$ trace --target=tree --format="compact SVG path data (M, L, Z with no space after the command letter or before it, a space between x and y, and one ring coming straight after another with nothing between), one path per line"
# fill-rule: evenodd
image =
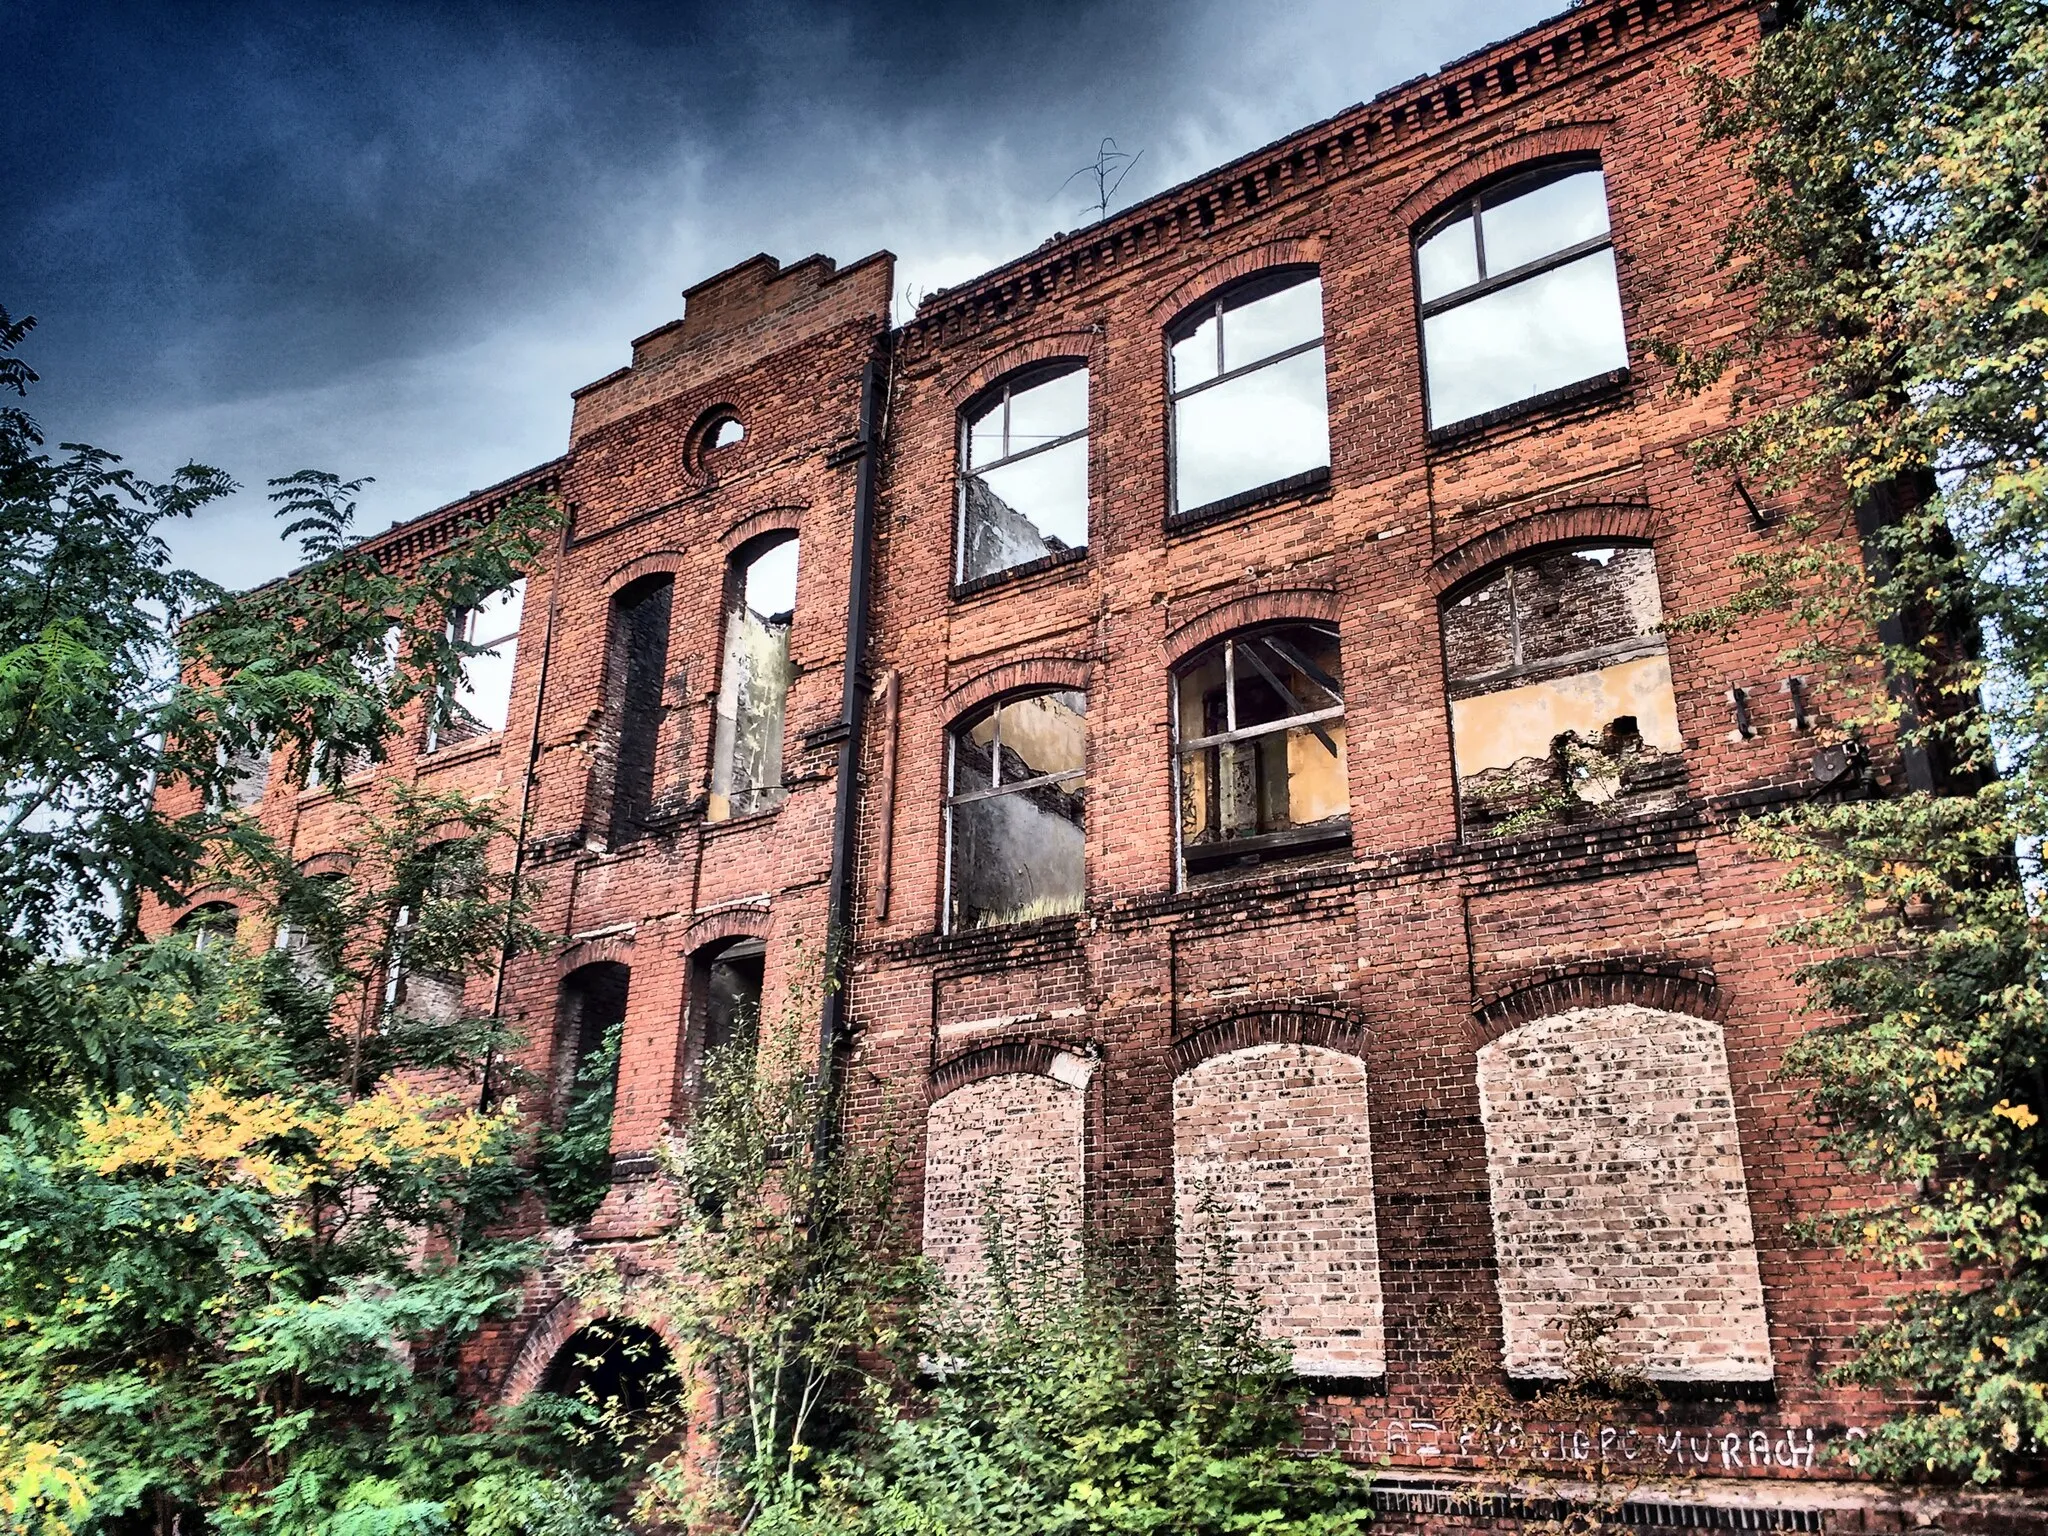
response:
M2048 240L2048 16L2031 0L1817 0L1789 7L1738 78L1700 77L1706 134L1747 172L1753 194L1726 236L1725 261L1755 317L1745 344L1704 352L1661 338L1681 391L1733 380L1734 421L1698 451L1703 464L1735 469L1759 496L1796 499L1765 551L1740 559L1745 585L1734 601L1686 622L1721 630L1776 611L1804 626L1794 657L1834 681L1843 735L1897 740L1901 758L1890 795L1816 801L1758 823L1755 841L1817 905L1785 938L1825 953L1800 973L1823 1021L1789 1051L1785 1069L1806 1082L1829 1145L1886 1191L1858 1210L1813 1213L1812 1231L1907 1269L1943 1266L1865 1337L1842 1379L1903 1388L1927 1404L1884 1426L1853 1458L1866 1473L2003 1479L2040 1456L2048 1439L2048 1015L2037 854L2048 818ZM1817 509L1854 506L1858 537L1834 536Z
M461 529L422 571L389 571L351 535L355 483L306 472L272 485L310 564L290 580L237 597L171 565L160 529L232 489L220 472L192 465L159 486L88 446L48 453L34 421L15 407L0 413L0 817L0 1108L0 1528L21 1532L526 1532L603 1530L608 1491L548 1471L561 1403L521 1420L483 1418L461 1387L459 1352L534 1262L526 1247L490 1235L525 1185L516 1108L466 1102L478 1062L507 1040L496 1020L410 1006L402 981L486 974L532 938L523 892L494 870L488 850L508 832L495 805L389 787L355 811L347 873L308 880L231 799L243 761L281 745L295 765L379 757L408 703L443 696L462 659L444 614L500 586L537 555L554 512L532 501ZM141 937L144 900L174 897L201 879L237 891L249 940L282 930L282 947ZM12 353L31 324L0 315L0 382L23 393L35 377Z

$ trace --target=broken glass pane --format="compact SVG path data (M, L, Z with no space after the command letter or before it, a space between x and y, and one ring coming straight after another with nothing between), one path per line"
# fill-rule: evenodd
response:
M1084 903L1084 781L1077 777L955 803L951 808L951 908L948 928L958 931L1031 920L1079 911Z
M1087 546L1087 438L1080 437L1061 445L969 475L965 481L963 580L973 580L1052 554Z
M1436 427L1458 422L1628 365L1613 251L1604 249L1425 319L1424 332L1430 423Z
M1218 371L1218 319L1212 311L1191 334L1174 343L1171 350L1172 382L1175 390L1182 390L1216 377Z
M1319 346L1180 398L1176 403L1174 427L1176 508L1184 513L1329 464L1329 444L1323 349Z

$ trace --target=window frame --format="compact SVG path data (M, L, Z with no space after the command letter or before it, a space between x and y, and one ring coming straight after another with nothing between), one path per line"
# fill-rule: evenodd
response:
M1432 442L1466 433L1628 380L1629 365L1541 391L1475 414L1439 424L1430 417L1429 358L1425 327L1429 319L1538 277L1604 249L1615 249L1611 199L1606 194L1606 166L1598 154L1576 154L1517 167L1481 182L1433 210L1411 233L1409 252L1415 307L1415 330L1423 396L1425 433ZM1546 182L1590 170L1601 174L1609 224L1604 232L1493 275L1485 270L1484 213L1489 202L1496 207L1513 199L1512 190L1526 183ZM1475 255L1480 274L1473 283L1426 301L1422 298L1421 247L1447 226L1468 215L1473 219ZM1616 295L1626 356L1627 316L1620 297L1618 257Z
M430 712L424 751L427 755L500 736L509 728L511 703L516 684L517 646L525 626L525 602L528 580L522 573L505 586L484 594L485 601L519 588L519 620L510 631L482 640L462 638L461 630L483 609L481 604L455 607L450 611L446 633L451 642L469 645L481 653L496 654L496 649L509 643L513 646L513 675L507 679L507 724L451 740L445 739L446 727L454 720L454 711L461 708L460 695L467 682L468 655L460 658L461 668L456 678L440 691Z
M1319 348L1327 349L1329 332L1323 304L1318 304L1319 328L1315 337L1224 372L1225 313L1310 281L1322 282L1320 263L1295 262L1261 269L1221 285L1178 316L1163 330L1167 459L1167 525L1170 530L1199 525L1241 508L1327 484L1332 470L1329 462L1191 507L1180 507L1179 402ZM1173 350L1213 317L1217 323L1217 373L1183 388L1176 386ZM1329 419L1327 350L1324 359L1324 409L1326 432Z
M1057 686L1029 688L997 695L960 714L946 727L942 811L942 846L939 931L943 936L985 930L955 928L952 879L954 867L956 806L1077 780L1082 782L1083 850L1081 905L1077 912L1085 909L1087 896L1086 817L1086 781L1091 769L1092 745L1090 732L1083 732L1082 761L1080 768L1035 775L1005 785L1001 780L1001 713L1007 706L1037 698L1073 694L1088 700L1088 689ZM985 789L956 791L960 739L987 717L996 721L991 741L991 786ZM988 925L993 929L1016 927L1015 923ZM1068 913L1052 919L1056 921L1076 914Z
M1017 576L1087 557L1093 538L1092 502L1094 493L1092 456L1084 452L1084 484L1082 512L1089 538L1081 544L981 575L969 576L964 569L968 545L968 481L974 475L1013 464L1093 437L1095 404L1092 361L1087 357L1064 356L1023 365L976 393L957 411L954 532L953 583L955 595L968 595ZM1086 376L1087 408L1080 428L1057 439L1013 453L1009 452L1011 398L1021 390L1027 391L1077 372ZM973 425L996 399L1000 401L1003 419L1002 440L1005 453L982 465L970 465L970 447Z
M1251 726L1237 727L1236 651L1240 643L1290 629L1325 630L1343 652L1340 627L1335 620L1292 618L1259 623L1208 641L1185 655L1169 669L1169 738L1177 889L1187 889L1197 870L1191 867L1181 811L1185 754L1192 751L1214 749L1306 727L1345 764L1347 799L1343 825L1262 834L1200 846L1217 850L1212 859L1197 860L1219 866L1246 855L1258 855L1259 863L1293 854L1307 855L1351 840L1351 819L1348 791L1350 765L1348 749L1339 753L1333 738L1320 728L1325 721L1345 719L1348 708L1339 677L1334 691L1298 660L1295 664L1318 687L1337 698L1338 704ZM1184 679L1220 646L1224 655L1226 731L1185 739L1181 735L1181 689ZM1254 656L1254 671L1284 697L1288 693Z

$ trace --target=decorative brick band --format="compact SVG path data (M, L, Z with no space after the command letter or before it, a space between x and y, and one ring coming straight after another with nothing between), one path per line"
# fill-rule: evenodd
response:
M1507 172L1563 156L1593 154L1600 150L1611 128L1611 122L1550 126L1512 137L1451 168L1422 185L1399 204L1391 221L1403 227L1413 227L1443 205Z
M1433 562L1432 582L1439 597L1509 556L1543 545L1599 539L1646 544L1652 543L1656 518L1647 503L1603 500L1584 504L1552 503L1527 511L1508 522L1457 545Z
M627 933L573 943L556 958L556 975L558 980L564 979L585 966L602 963L617 963L630 967L633 954L633 934Z
M1072 361L1089 365L1093 360L1093 353L1101 338L1099 330L1093 328L1063 329L1042 335L968 362L949 372L939 383L939 392L954 402L956 408L963 408L977 395L1005 377L1035 364L1057 361Z
M1170 1049L1177 1077L1212 1057L1264 1044L1297 1044L1317 1046L1362 1058L1370 1038L1370 1027L1353 1013L1341 1009L1308 1007L1242 1011L1204 1026L1174 1042Z
M1252 594L1223 602L1168 631L1164 644L1165 653L1176 662L1226 634L1260 624L1303 620L1337 623L1341 601L1333 589L1322 587L1297 587Z
M1051 1077L1071 1083L1071 1073L1059 1070L1062 1057L1070 1061L1087 1061L1088 1051L1056 1039L1007 1039L971 1050L935 1066L928 1075L929 1099L934 1102L968 1085L991 1077L1020 1074Z
M946 717L953 720L998 696L1030 689L1060 689L1087 692L1092 676L1092 660L1082 657L1041 656L1025 658L986 670L950 689L945 698Z
M1578 1009L1631 1004L1708 1019L1719 1019L1723 1001L1711 967L1611 959L1568 966L1499 994L1473 1010L1480 1044L1485 1044L1526 1023Z
M1192 306L1218 289L1238 279L1262 271L1291 266L1320 266L1323 247L1319 238L1276 238L1250 247L1210 264L1178 285L1150 311L1156 326L1164 330Z
M708 946L736 938L751 938L765 940L771 935L772 913L766 905L729 908L699 917L685 928L679 948L681 953L692 954Z

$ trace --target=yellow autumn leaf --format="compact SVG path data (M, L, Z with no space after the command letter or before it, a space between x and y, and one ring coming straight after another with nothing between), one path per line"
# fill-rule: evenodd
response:
M1994 1110L1994 1114L2008 1119L2021 1129L2028 1129L2037 1123L2039 1117L2026 1104L2014 1105L2007 1101L2002 1100Z

